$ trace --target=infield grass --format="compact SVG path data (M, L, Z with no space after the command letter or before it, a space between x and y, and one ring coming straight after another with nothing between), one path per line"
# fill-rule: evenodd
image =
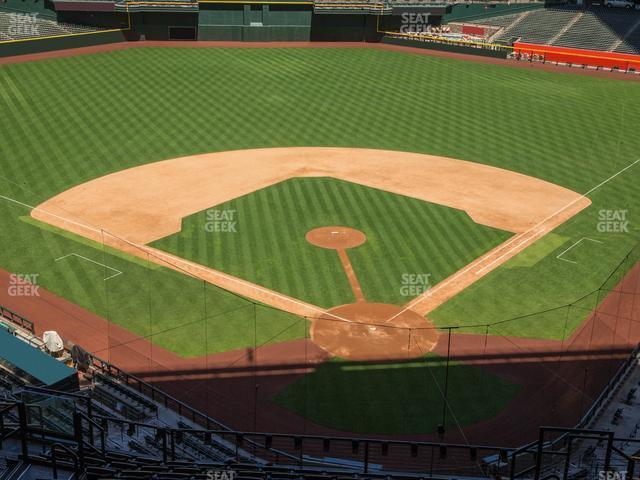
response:
M274 396L273 400L278 404L318 423L341 431L374 434L416 434L433 433L444 420L447 425L465 426L492 417L503 409L520 390L520 386L505 380L477 367L464 365L454 361L449 364L447 409L443 403L443 388L446 372L445 359L430 353L422 358L406 362L399 362L374 364L357 362L348 362L335 358L321 365L311 373L301 378Z
M296 298L327 308L354 302L354 297L336 251L317 247L306 241L305 235L309 230L323 226L346 226L363 231L368 238L363 245L348 250L348 254L367 301L382 303L405 304L414 297L403 290L403 276L427 274L431 285L436 284L510 237L510 233L477 224L463 211L336 179L315 177L290 179L184 218L180 232L155 242L153 246L267 287ZM233 232L207 232L206 228L213 211L232 212L237 221Z

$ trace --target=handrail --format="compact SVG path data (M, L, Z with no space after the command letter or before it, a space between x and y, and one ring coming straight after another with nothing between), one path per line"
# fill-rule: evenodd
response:
M18 314L12 310L4 306L0 305L0 317L3 317L15 323L29 331L35 336L35 326L33 322Z
M207 429L212 424L230 432L233 431L230 427L218 421L199 411L139 378L122 370L118 367L94 355L90 354L93 366L99 369L100 371L118 379L123 379L128 387L131 379L138 385L138 391L142 394L142 386L151 392L151 399L158 402L163 403L165 407L169 408L169 402L178 406L177 413L184 417L183 411L187 411L192 421L196 422L196 417L205 420ZM113 370L117 373L114 376ZM161 401L156 396L163 400Z
M58 478L57 457L56 453L57 449L61 449L63 451L68 453L72 457L74 465L74 469L75 477L79 479L80 477L79 459L77 454L72 450L68 447L62 444L58 443L54 443L51 445L52 459L52 463L53 479L57 480Z
M68 396L77 398L85 400L90 400L89 396L85 394L70 392L62 392L48 388L30 385L26 385L22 387L21 386L21 390L26 390L30 391L46 393L50 396Z
M604 401L615 388L620 379L624 377L628 369L632 367L633 363L637 360L640 353L640 342L632 351L627 359L619 368L614 376L609 381L603 390L577 424L577 428L585 426L590 421L597 415L597 411L601 408Z
M94 427L98 429L100 434L101 446L100 452L104 457L106 453L106 439L107 433L104 427L92 419L87 415L80 411L76 409L75 414L81 419L85 419L89 424L89 445L97 451L97 449L94 444L93 430L91 429ZM82 425L79 426L82 427Z

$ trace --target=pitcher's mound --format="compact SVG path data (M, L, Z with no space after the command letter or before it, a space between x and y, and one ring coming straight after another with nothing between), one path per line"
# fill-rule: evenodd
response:
M334 356L352 360L400 360L422 356L434 348L438 340L438 332L431 323L419 314L394 305L374 303L359 302L333 308L313 322L312 337L315 343Z
M345 249L357 247L366 241L366 237L364 233L358 230L352 228L339 226L329 226L327 227L322 227L311 230L305 236L308 242L319 247L329 249Z

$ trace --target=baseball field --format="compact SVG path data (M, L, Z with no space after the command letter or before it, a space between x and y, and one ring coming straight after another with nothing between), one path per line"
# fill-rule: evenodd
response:
M573 424L630 346L640 341L634 290L611 293L640 257L640 140L633 129L640 119L640 83L411 53L391 48L201 48L147 47L122 49L0 66L0 265L4 272L0 303L142 377L239 428L292 430L302 424L317 430L393 435L432 435L441 423L465 438L503 426L498 436L508 442L525 433L514 417L536 402L550 407L530 420ZM15 296L15 285L37 285Z

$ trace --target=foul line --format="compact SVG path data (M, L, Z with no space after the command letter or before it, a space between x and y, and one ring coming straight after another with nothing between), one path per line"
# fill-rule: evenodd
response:
M280 294L272 290L265 289L244 280L206 268L198 264L188 262L193 267L224 277L238 284L248 286L253 289L296 304L305 306L341 321L354 323L348 319L328 312L324 309L314 306ZM549 216L525 232L505 242L498 247L498 251L505 248L515 241L532 232L542 224L568 208L640 162L640 158L594 187L553 214ZM0 194L0 198L31 209L41 211L69 223L97 232L106 233L129 244L150 255L154 254L148 247L134 243L112 234L104 229L100 229L77 222L16 200ZM393 315L383 323L387 324L423 301L437 291L476 266L470 265L429 290L429 295L421 296L410 302L399 312ZM483 268L482 271L494 264L522 244L522 242ZM188 274L186 270L177 265L173 266ZM173 263L163 260L167 263Z
M583 237L558 255L557 256L556 258L560 260L574 264L578 264L578 262L564 258L562 258L563 255L575 247L583 241L585 240L600 244L604 242L586 237Z
M101 266L109 269L117 273L103 279L105 281L115 277L123 273L123 272L119 270L107 265L88 258L83 256L76 253L71 253L55 259L55 263L71 256L75 256L82 259Z
M533 232L549 220L578 202L584 199L589 195L632 167L638 163L640 159L637 160L608 178L568 204L554 213L544 219L525 232L522 236L525 236ZM514 247L481 269L477 274L479 274L503 258L524 243L530 241L530 237ZM510 242L505 242L505 246Z
M568 204L551 215L547 217L526 231L505 242L498 247L497 251L507 248L510 244L523 238L523 237L528 237L490 263L476 273L477 276L482 272L496 263L526 242L530 242L532 237L527 236L532 233L547 221L588 196L590 194L640 162L640 158L635 161L600 183ZM383 323L387 323L393 320L408 310L424 301L425 299L430 297L436 292L476 266L472 264L468 266L434 287L430 289L428 295L419 297L410 302L399 312L394 315Z
M184 274L202 280L226 291L233 291L228 289L207 281L195 275L179 265L171 262L172 256L163 252L130 241L120 237L104 229L81 223L53 213L39 207L36 207L7 196L0 194L0 198L10 202L29 209L33 211L39 211L73 225L83 228L101 235L103 239L105 234L124 242L129 245L137 249L141 252L154 257L161 261L174 267ZM324 309L311 304L307 304L294 298L283 295L275 291L264 288L250 282L189 261L180 257L173 256L173 260L186 262L190 267L228 280L239 285L244 285L258 292L272 296L315 311L324 316L329 316L336 320L350 323L354 323L350 319L331 313ZM295 314L306 318L316 318L309 315L305 315ZM279 310L289 311L279 307L274 307Z

